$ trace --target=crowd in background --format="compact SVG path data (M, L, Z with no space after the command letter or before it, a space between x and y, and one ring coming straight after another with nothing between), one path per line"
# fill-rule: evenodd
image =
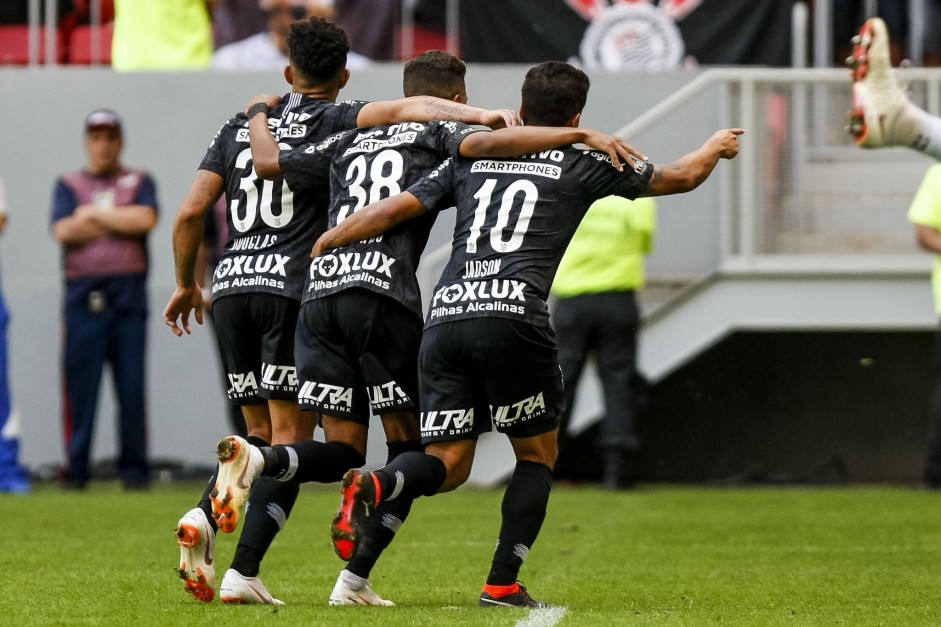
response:
M55 61L62 63L104 62L120 70L201 68L261 70L283 63L286 26L292 20L314 15L329 18L349 32L353 50L351 64L354 69L372 61L399 61L428 49L446 48L447 2L438 0L142 0L57 0L58 46ZM570 61L586 54L588 44L607 45L605 65L615 56L615 69L633 69L634 55L623 42L605 43L598 32L642 28L651 15L667 16L667 26L677 31L677 55L666 60L666 65L733 63L777 65L790 65L791 9L796 1L723 2L719 0L684 3L650 0L646 3L617 0L595 3L558 0L558 11L547 12L541 0L481 0L457 3L458 50L451 50L470 62L529 63L534 52ZM895 66L910 55L911 24L922 24L920 60L924 66L941 66L941 0L928 0L910 4L909 0L830 0L832 63L840 67L849 52L849 41L869 15L876 13L885 19L893 43L892 59ZM0 37L0 64L27 63L27 38L6 30ZM29 2L0 1L0 26L30 24ZM101 50L97 59L89 55L89 23L101 22ZM727 45L726 30L711 27L726 19L740 25L738 46ZM42 1L33 22L45 25L47 2ZM920 20L910 14L910 5L925 11ZM499 22L481 18L496 11L503 16ZM805 0L812 17L815 0ZM487 33L503 38L496 46ZM507 40L507 31L518 35Z

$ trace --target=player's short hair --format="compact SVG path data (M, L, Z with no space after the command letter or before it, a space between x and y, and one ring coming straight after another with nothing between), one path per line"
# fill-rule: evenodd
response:
M451 99L454 95L465 92L465 81L466 67L463 61L448 52L437 50L429 50L417 56L406 63L403 72L403 92L405 96L416 96L423 95Z
M318 85L339 77L346 67L348 53L350 49L348 36L342 28L320 17L312 17L307 20L303 20L292 23L287 41L289 56L293 69L313 85Z
M567 63L556 61L547 61L532 67L526 74L522 88L523 117L526 124L548 126L562 126L576 114L581 112L585 105L590 85L589 77L581 70Z

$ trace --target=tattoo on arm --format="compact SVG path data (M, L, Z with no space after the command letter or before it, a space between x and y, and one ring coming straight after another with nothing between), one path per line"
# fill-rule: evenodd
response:
M654 168L653 174L648 184L648 189L654 190L659 188L665 178L664 174L665 174L664 170L671 169L675 169L675 164L669 164L667 165L659 165Z
M425 111L430 115L436 119L453 120L460 120L464 118L469 114L469 110L466 106L458 104L443 104L439 101L429 100L425 100Z

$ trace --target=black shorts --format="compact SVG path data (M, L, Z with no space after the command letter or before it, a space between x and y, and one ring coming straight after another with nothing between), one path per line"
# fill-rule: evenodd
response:
M299 383L299 401L303 409L314 409L326 415L344 418L368 425L370 415L416 408L418 399L417 361L422 329L422 320L400 303L389 298L363 289L350 289L339 293L305 302L301 307L295 341Z
M419 358L422 443L472 439L496 426L497 431L513 437L530 437L549 432L558 427L560 414L564 406L563 388L554 336L551 330L523 322L500 318L477 318L439 324L425 329Z
M228 397L233 405L249 405L266 403L268 399L297 401L297 377L294 362L294 336L299 306L298 302L289 298L267 293L229 294L212 302L213 315L224 368L229 382Z

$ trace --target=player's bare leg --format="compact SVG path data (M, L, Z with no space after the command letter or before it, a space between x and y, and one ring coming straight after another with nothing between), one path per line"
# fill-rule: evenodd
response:
M875 17L866 21L861 28L859 35L853 38L853 53L847 60L853 82L853 108L850 112L848 129L859 147L872 148L895 146L907 147L941 159L941 119L922 110L911 102L898 82L890 60L890 45L887 27L881 18Z

